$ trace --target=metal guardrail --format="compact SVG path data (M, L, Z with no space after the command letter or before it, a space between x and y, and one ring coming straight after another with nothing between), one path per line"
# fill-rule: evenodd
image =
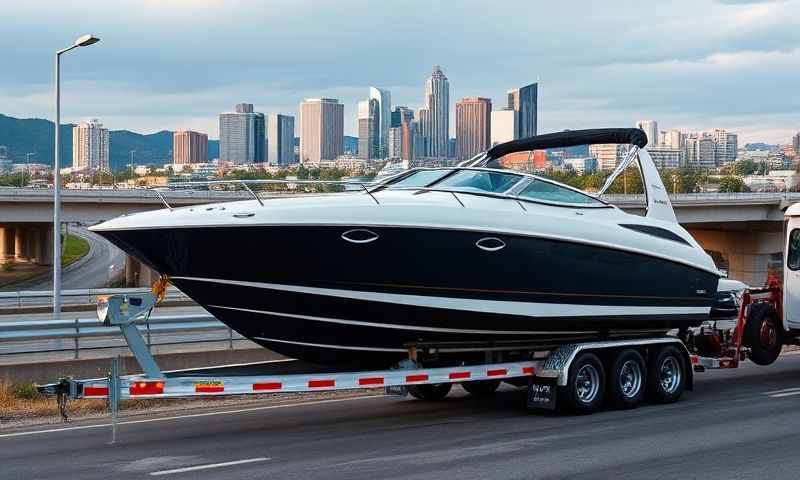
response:
M95 304L97 296L120 294L134 294L148 292L152 289L144 288L110 288L90 289L62 290L62 304ZM24 307L42 305L46 305L52 303L52 291L30 291L0 292L0 309L5 308ZM189 300L191 299L178 289L174 288L168 288L166 299L174 301L183 300Z
M80 318L71 320L55 320L12 322L0 322L0 356L14 354L74 351L74 358L79 359L82 339L85 349L116 348L125 345L115 341L123 339L119 328L106 326L96 318ZM146 339L148 346L184 344L225 341L229 342L229 348L233 349L233 342L244 338L209 314L190 314L153 317L142 319L136 322L137 327ZM200 332L216 332L220 335L197 338L193 335L166 342L153 342L153 336L157 335L191 333ZM84 343L90 339L105 339L110 341L89 346ZM57 347L41 347L42 342L53 342ZM68 347L63 340L72 341Z

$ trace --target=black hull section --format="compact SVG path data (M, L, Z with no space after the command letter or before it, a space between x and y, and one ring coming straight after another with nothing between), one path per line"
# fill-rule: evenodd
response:
M180 289L241 334L279 353L319 363L353 363L385 366L405 356L405 345L412 343L469 343L554 342L603 334L624 336L696 325L706 319L718 281L714 274L662 259L600 247L528 237L451 230L369 227L379 238L371 243L352 244L340 237L349 227L263 227L255 226L160 229L98 232L160 273L169 275ZM502 238L507 247L493 253L479 249L475 243L487 236Z

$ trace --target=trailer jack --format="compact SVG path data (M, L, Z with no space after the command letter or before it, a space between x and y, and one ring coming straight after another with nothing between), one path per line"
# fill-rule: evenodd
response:
M107 326L118 326L130 349L146 376L152 379L158 379L163 377L162 373L136 326L136 320L148 317L157 301L157 295L152 293L144 293L135 295L121 294L98 298L98 304L97 308L98 318Z

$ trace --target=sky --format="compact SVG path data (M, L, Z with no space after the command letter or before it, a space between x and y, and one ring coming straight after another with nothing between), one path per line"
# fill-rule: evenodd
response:
M456 99L477 96L493 98L494 107L503 107L506 90L539 81L539 133L578 128L631 126L641 119L656 119L661 130L699 131L722 127L740 134L739 142L790 143L792 135L800 130L800 0L768 1L749 0L591 1L398 1L120 0L0 1L0 113L22 118L53 118L53 52L71 44L79 35L90 32L103 40L94 46L74 50L62 57L62 122L99 118L108 128L150 133L161 130L194 129L218 138L218 114L241 102L254 103L257 112L295 114L302 98L335 97L345 104L345 134L356 135L356 104L367 97L370 84L390 90L393 104L418 108L423 103L424 83L434 65L441 65L450 82L451 122Z

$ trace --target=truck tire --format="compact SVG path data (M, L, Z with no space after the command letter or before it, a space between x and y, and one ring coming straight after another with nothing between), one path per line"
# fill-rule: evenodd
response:
M461 384L462 388L473 396L487 396L493 394L498 388L500 384L500 380L481 380L477 381L465 382Z
M413 385L408 387L408 393L415 398L426 401L439 401L444 399L448 394L452 388L452 384L448 383L442 384L433 384Z
M580 354L574 359L570 367L566 386L560 387L558 398L564 409L579 414L592 414L600 408L604 399L605 381L605 374L602 362L596 355L590 352L585 352Z
M627 349L619 352L615 357L608 377L607 392L609 403L618 409L629 409L636 408L641 402L645 394L647 382L647 372L645 362L640 353L632 349Z
M651 402L664 404L676 402L681 396L685 387L686 377L686 366L683 355L677 347L672 345L666 345L654 351L649 361L648 368L648 375L649 381L647 385L648 396Z
M750 359L758 365L770 365L777 359L782 349L784 337L783 327L778 318L777 313L771 304L764 302L758 302L750 306L743 334L743 344L751 349Z

